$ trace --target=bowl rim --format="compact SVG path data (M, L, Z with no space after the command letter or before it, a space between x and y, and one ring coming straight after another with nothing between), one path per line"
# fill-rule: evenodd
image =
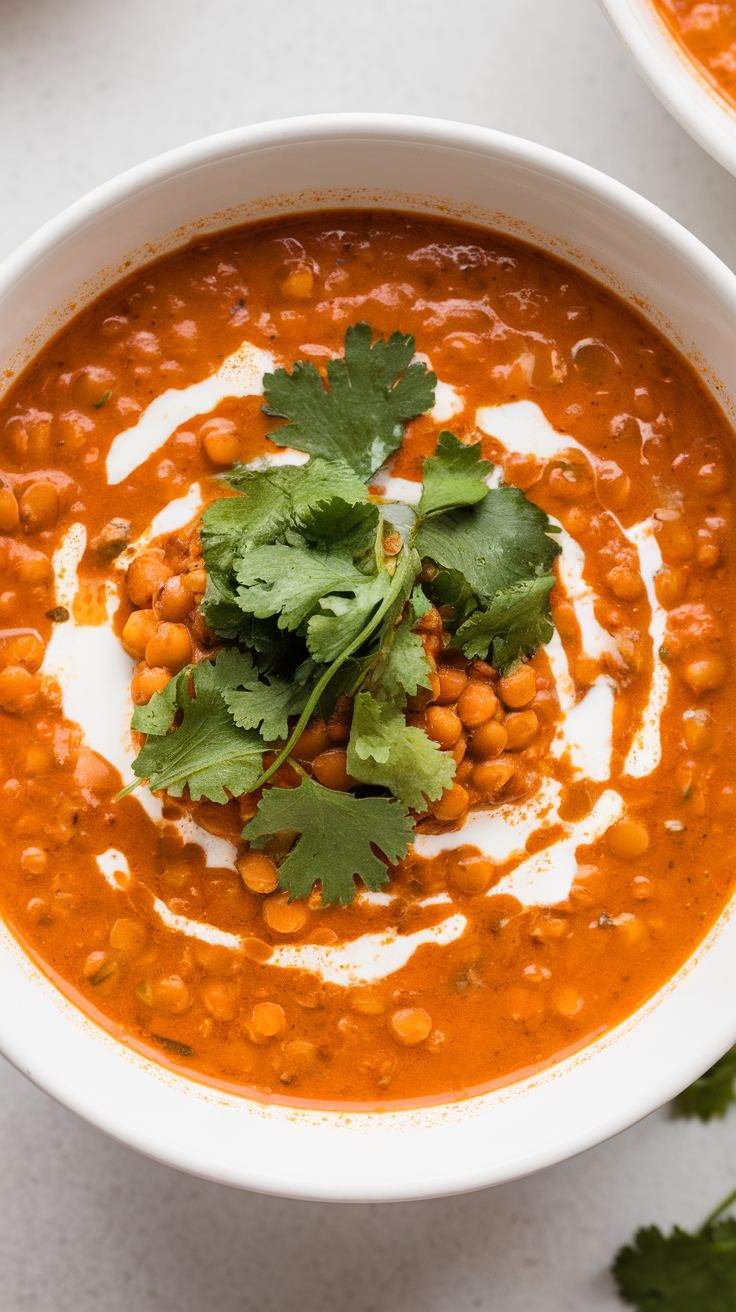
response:
M115 207L160 182L212 161L276 146L335 140L364 140L434 145L483 155L490 161L508 161L588 194L668 247L724 298L736 327L736 276L705 245L655 205L612 178L555 150L490 129L442 120L401 115L360 113L304 116L237 128L184 145L126 171L78 200L32 235L0 265L0 314L6 291L63 241ZM502 1168L476 1157L438 1175L423 1164L412 1178L372 1181L302 1179L297 1172L287 1178L247 1164L212 1163L205 1150L181 1141L175 1146L149 1124L133 1124L82 1082L54 1050L40 1055L15 1008L0 1009L0 1051L50 1095L116 1139L170 1165L221 1182L297 1198L374 1201L432 1197L482 1188L555 1164L619 1132L664 1103L712 1063L736 1037L736 1014L731 1022L711 1004L706 1016L691 1025L699 1043L660 1065L651 1057L645 1089L628 1087L587 1123L575 1122L551 1142L531 1147ZM697 1012L695 966L712 1003L722 995L725 980L736 985L736 953L733 967L724 961L724 929L732 919L736 897L692 956L660 992L614 1029L535 1077L462 1102L392 1113L294 1113L291 1108L271 1109L259 1119L314 1127L375 1128L381 1120L390 1133L416 1125L420 1141L428 1124L436 1140L456 1116L470 1122L488 1112L498 1117L530 1084L560 1090L561 1077L573 1066L581 1072L599 1066L598 1087L620 1041L634 1039L632 1051L647 1054L640 1023L646 1017L655 1055L662 1052L662 1001L678 990L686 1015ZM0 925L0 982L18 971L18 952L24 958L21 967L32 986L64 998ZM183 1088L193 1104L243 1104L248 1099L224 1097L193 1079L177 1076L167 1084ZM113 1046L112 1065L123 1071L123 1053L131 1060L130 1050L90 1020L79 1026L100 1052ZM161 1066L142 1058L136 1066L160 1078ZM66 998L65 1005L81 1016Z
M732 174L736 174L736 110L700 70L670 31L650 0L598 0L599 5L632 61L650 88L669 112L699 145Z

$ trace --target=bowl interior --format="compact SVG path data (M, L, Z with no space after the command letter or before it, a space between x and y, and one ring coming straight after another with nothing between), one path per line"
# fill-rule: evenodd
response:
M643 312L694 363L732 420L736 403L736 278L702 245L655 208L601 174L542 148L486 130L424 120L355 115L293 120L228 133L170 153L100 188L43 229L0 268L0 346L8 383L69 316L133 269L200 234L250 219L337 206L398 208L464 219L528 240L578 266ZM422 1197L482 1187L552 1164L619 1131L673 1095L724 1051L736 1034L736 1021L720 1010L736 986L736 924L728 907L705 944L673 981L624 1025L539 1076L466 1101L443 1106L368 1114L315 1111L252 1102L177 1076L116 1041L62 996L0 924L0 992L14 1003L0 1014L0 1048L42 1088L113 1136L166 1162L223 1182L299 1197L365 1200Z
M597 0L622 42L628 54L650 87L681 126L709 153L730 172L736 174L736 110L699 69L679 44L650 0Z

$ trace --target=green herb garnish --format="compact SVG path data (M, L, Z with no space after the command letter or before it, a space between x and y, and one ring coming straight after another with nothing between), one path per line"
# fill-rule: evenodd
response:
M139 779L146 778L152 791L167 790L172 796L181 797L186 784L192 800L197 801L204 797L223 804L229 799L225 789L235 796L251 791L261 772L263 741L255 731L247 732L237 727L222 695L239 687L243 680L250 679L251 659L232 648L220 652L215 663L206 660L186 668L145 706L136 708L132 722L133 728L147 732L147 739L132 767ZM176 712L181 712L181 723L174 728Z
M674 1099L673 1108L674 1115L689 1118L696 1117L705 1122L717 1117L721 1118L736 1101L736 1093L734 1086L736 1079L736 1048L732 1048L698 1079Z
M151 1033L151 1038L159 1044L166 1050L177 1056L188 1058L192 1056L192 1049L189 1045L183 1044L163 1036Z
M632 1245L621 1248L611 1268L622 1300L635 1306L641 1312L731 1312L736 1305L736 1218L718 1219L736 1199L735 1189L710 1215L694 1234L675 1227L667 1237L656 1227L639 1229Z
M433 407L436 378L422 363L411 364L415 346L414 338L395 331L387 341L380 338L371 346L373 333L369 325L361 322L346 332L344 358L327 363L328 392L314 364L297 362L290 376L284 368L263 377L269 414L292 422L268 436L329 461L342 460L364 478L370 477L401 444L406 422Z
M132 769L154 789L222 802L263 787L291 753L312 715L328 716L342 692L354 697L353 723L347 750L348 771L376 797L333 792L305 776L296 789L267 789L243 835L252 842L284 829L301 835L280 867L281 886L301 898L320 880L323 903L352 901L357 875L372 889L387 880L386 864L404 856L414 833L411 810L421 813L453 783L455 760L404 718L407 699L432 686L433 671L415 626L432 603L452 608L452 643L472 658L489 656L504 674L553 634L548 597L555 578L550 569L558 551L546 515L512 487L489 488L490 464L481 457L480 443L464 444L448 431L441 432L434 455L424 461L422 497L417 508L371 496L365 483L402 441L405 423L433 406L435 377L413 360L414 340L399 333L373 343L368 324L359 324L346 333L345 357L327 365L328 391L314 366L301 363L263 378L268 412L290 421L270 435L310 454L308 464L255 470L238 464L221 477L232 494L213 501L202 514L201 541L209 585L200 607L218 637L239 644L184 670L133 715L133 727L148 735ZM436 566L432 583L418 585L426 558ZM264 751L273 752L272 764L263 769Z
M356 890L353 877L358 874L368 889L377 890L390 878L385 864L371 849L376 846L390 863L402 858L414 836L411 818L399 803L383 797L358 797L328 789L305 776L296 789L271 789L265 793L255 818L246 825L242 835L256 847L276 832L293 828L301 835L279 868L279 883L294 898L306 897L317 880L322 881L322 903L352 903Z

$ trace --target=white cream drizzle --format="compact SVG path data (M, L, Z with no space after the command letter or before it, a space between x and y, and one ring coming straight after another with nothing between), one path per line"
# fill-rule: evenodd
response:
M555 536L563 549L557 563L558 576L573 607L581 630L583 651L594 660L599 660L606 655L612 658L618 665L622 665L622 660L614 638L596 619L594 608L597 595L584 580L585 553L580 544L560 526L560 533Z
M284 945L275 948L269 960L270 965L290 969L297 969L319 974L324 981L346 986L375 982L403 967L419 947L425 944L443 946L454 941L462 935L467 923L464 916L457 914L437 925L408 935L400 935L393 929L380 933L362 935L359 939L336 946L310 945ZM168 929L186 936L237 951L243 950L243 937L221 930L214 926L193 920L173 912L161 899L155 898L153 905L156 913ZM127 889L131 878L128 862L122 853L114 849L109 849L95 858L105 880L114 888ZM420 905L433 905L440 902L451 902L448 896L427 899Z
M568 710L562 723L559 738L569 750L571 762L581 776L596 782L604 782L610 777L614 700L614 683L607 675L601 675L575 706Z
M381 489L383 497L389 501L401 501L413 506L418 505L422 491L422 482L400 478L394 478L387 470L381 469L372 478L371 486Z
M555 779L545 778L538 791L529 801L503 803L489 810L471 812L461 829L441 834L417 834L414 843L414 852L423 857L429 857L470 844L499 864L523 853L526 841L547 818L556 821L556 807L562 787Z
M662 558L654 533L654 522L650 519L626 529L612 516L622 534L638 552L641 573L651 608L650 634L654 656L654 666L651 690L641 723L626 760L624 773L636 777L646 777L657 767L661 759L660 719L669 693L670 673L657 655L664 637L666 613L657 600L654 585L655 574L662 568ZM556 432L536 402L521 401L476 410L476 426L515 453L531 455L542 461L552 459L564 450L579 449L593 465L597 459L569 435ZM563 531L560 540L564 550L558 564L559 575L580 623L584 651L596 660L607 652L618 664L622 663L615 641L597 622L593 610L595 594L583 581L584 554L578 544ZM571 683L561 642L557 634L547 649L558 684L562 710L569 710ZM608 718L608 700L602 692L597 694L598 707L605 705ZM601 779L600 773L588 777ZM640 425L645 442L644 425Z
M131 878L128 863L124 854L115 849L110 848L95 858L99 868L107 883L114 888L127 889Z
M465 401L463 397L458 391L448 384L438 381L435 388L435 406L428 412L436 422L443 423L462 411L465 407Z
M652 644L653 664L652 685L641 723L625 761L624 772L632 777L647 777L661 762L661 716L667 702L671 678L669 670L659 656L665 633L667 613L657 600L654 584L655 575L662 568L662 556L654 531L654 520L649 519L632 527L625 535L638 551L641 575L645 585L651 609L651 618L649 629Z
M542 461L553 459L563 450L578 449L591 461L591 456L581 444L568 435L558 433L549 422L541 409L535 402L524 400L495 406L478 408L475 418L476 426L483 432L499 441L508 451L521 455L530 455Z
M185 496L173 500L156 515L149 526L135 541L131 543L119 554L114 563L118 570L125 571L133 558L159 536L165 533L172 533L190 523L203 504L203 500L200 483L193 483Z
M504 893L513 895L524 905L552 905L566 898L574 881L577 865L576 853L579 846L591 843L598 839L610 825L620 818L624 811L624 804L620 794L611 789L603 793L587 817L568 827L566 836L524 861L490 890L488 896Z
M117 593L111 585L108 592L108 622L97 625L79 625L74 617L73 606L78 587L78 568L86 546L86 530L82 524L72 524L53 558L56 586L55 604L67 607L70 617L68 621L54 625L40 671L43 677L55 680L61 691L65 717L79 725L88 746L109 762L120 774L125 784L132 778L132 763L136 755L132 745L130 724L134 706L129 692L134 663L123 649L112 628L112 616L117 606ZM195 843L204 851L206 866L235 870L236 846L227 840L208 833L187 816L164 822L162 802L143 784L134 794L150 818L160 826L171 824L185 842Z
M290 969L300 969L319 974L325 982L348 986L359 983L369 983L384 978L405 966L418 948L425 944L444 946L460 938L468 922L463 915L455 914L436 926L405 935L398 935L395 930L363 935L348 943L329 947L313 945L289 945L276 948L268 963Z
M274 368L274 356L245 342L239 349L227 358L215 373L201 382L182 389L169 389L150 403L135 425L120 433L112 442L106 464L107 480L110 485L118 484L159 449L180 425L201 414L208 414L227 398L263 394L262 375Z
M219 929L204 922L198 922L172 912L162 900L155 898L153 903L154 909L164 925L172 931L181 933L186 936L218 946L224 947L238 951L242 950L242 941L241 937Z

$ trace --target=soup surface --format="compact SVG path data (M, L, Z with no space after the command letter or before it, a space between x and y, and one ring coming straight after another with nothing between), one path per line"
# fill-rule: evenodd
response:
M736 105L736 3L732 0L708 0L707 4L699 0L654 0L656 8L679 43L700 71L732 105Z
M488 231L408 215L349 211L309 215L212 236L140 270L84 311L39 356L2 404L0 679L3 918L65 994L125 1042L182 1071L256 1097L366 1107L461 1097L546 1066L627 1017L675 973L718 917L734 885L728 840L736 809L733 749L732 431L689 365L649 326L609 293L546 253ZM303 837L258 829L259 802L318 784L346 798L366 794L385 807L385 787L357 789L350 771L352 697L316 711L288 760L253 794L262 754L246 788L137 790L119 799L144 739L131 720L153 732L153 710L173 688L203 716L194 749L209 731L204 693L191 702L190 665L207 677L248 642L213 634L199 519L209 502L239 496L238 484L217 479L237 460L257 471L303 463L297 447L277 448L267 436L283 421L264 412L264 374L310 360L323 378L356 324L369 323L372 340L408 333L437 380L429 406L406 424L399 450L368 478L374 504L391 520L390 500L415 504L442 429L491 463L481 492L539 506L550 518L553 634L499 668L456 645L457 607L442 604L432 559L419 562L430 610L401 612L431 675L407 699L405 722L425 734L446 781L425 806L410 802L414 841L403 859L383 860L373 887L349 879L341 901L323 897L353 834L336 826L310 860L299 897L274 885ZM185 737L170 706L164 747ZM384 556L401 558L401 534L383 537ZM284 743L302 706L272 738Z

